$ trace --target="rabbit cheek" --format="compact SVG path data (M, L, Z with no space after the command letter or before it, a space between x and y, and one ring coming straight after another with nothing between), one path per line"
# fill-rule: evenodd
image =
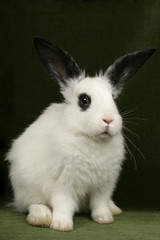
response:
M111 136L114 136L120 133L121 133L122 127L122 120L120 116L119 116L117 120L116 119L114 123L113 121L113 125L112 123L111 125L108 130L108 131Z

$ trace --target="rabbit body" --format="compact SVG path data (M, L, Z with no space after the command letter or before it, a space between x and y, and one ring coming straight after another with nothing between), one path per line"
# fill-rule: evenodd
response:
M100 190L104 188L108 189L110 197L119 173L120 167L124 154L123 139L121 133L108 142L96 142L89 138L82 136L78 137L66 130L61 119L63 114L64 105L55 105L53 104L47 109L43 115L24 132L14 143L8 157L11 163L11 170L10 174L15 194L15 204L17 209L21 211L28 210L28 207L36 202L45 204L51 206L52 199L56 193L56 191L65 192L69 191L72 195L77 205L77 211L79 208L79 200L84 200L85 197L96 190ZM57 119L57 111L61 121L54 120L55 115Z
M84 73L79 69L73 58L61 49L42 39L36 37L35 44L39 57L49 74L59 82L65 101L60 104L52 104L41 114L39 118L26 129L13 143L7 157L10 163L10 177L14 193L14 206L20 211L25 211L29 212L27 220L30 224L40 226L48 227L62 231L71 231L73 228L73 217L74 213L79 211L90 210L93 220L99 223L109 223L113 222L113 215L120 213L121 211L114 203L111 199L118 178L125 153L124 146L124 141L122 133L122 119L116 106L114 99L117 97L126 81L133 76L138 69L149 57L155 51L151 48L121 57L112 64L105 73L95 77L86 77Z
M76 119L73 120L73 106L71 107L66 103L60 104L51 104L35 122L27 128L23 134L18 139L14 141L12 148L8 155L11 165L10 175L15 193L15 205L18 210L22 211L26 211L31 204L40 203L50 206L52 205L52 199L57 192L70 192L75 201L77 211L79 210L85 198L95 191L100 191L104 189L108 192L108 197L110 198L116 181L119 174L121 163L124 158L124 151L123 138L121 132L111 139L106 136L101 139L95 139L78 131L74 132L72 123L76 121L75 125L82 123ZM100 79L97 78L97 87L95 83L95 90L99 85ZM102 122L102 128L104 127Z

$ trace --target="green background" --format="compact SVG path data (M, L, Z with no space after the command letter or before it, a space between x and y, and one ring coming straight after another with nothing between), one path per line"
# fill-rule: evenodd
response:
M138 138L125 131L125 133L141 151L145 155L145 160L141 155L137 149L128 141L128 145L136 160L132 159L128 153L114 197L119 206L123 208L142 209L160 209L160 115L159 111L160 95L160 1L144 0L132 0L120 1L116 0L100 1L56 1L46 0L5 1L0 1L0 125L0 148L1 152L0 171L0 194L1 200L10 199L12 195L8 177L8 163L3 161L12 139L19 135L25 127L35 120L42 110L52 102L58 102L62 101L58 86L44 71L35 51L33 44L33 36L39 35L53 42L69 52L76 60L79 66L92 76L101 69L106 70L109 65L118 57L127 53L136 51L151 46L155 46L158 50L147 62L131 81L127 83L124 90L117 102L120 111L131 111L125 125L138 134Z

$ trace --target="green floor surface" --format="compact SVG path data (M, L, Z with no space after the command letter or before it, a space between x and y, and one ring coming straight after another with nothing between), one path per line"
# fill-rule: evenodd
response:
M56 240L58 239L69 240L74 239L81 240L95 240L93 239L100 240L126 240L124 239L131 240L131 239L138 240L144 239L147 240L160 240L160 212L155 211L125 211L119 216L115 216L115 223L107 225L103 225L97 224L92 221L88 215L78 215L74 217L74 231L66 233L62 232L58 232L50 229L45 228L33 227L28 225L25 220L26 216L25 214L19 213L7 208L1 207L0 210L0 240L11 240L9 239L16 240L31 240L29 239L39 240L43 239L44 240L52 239Z

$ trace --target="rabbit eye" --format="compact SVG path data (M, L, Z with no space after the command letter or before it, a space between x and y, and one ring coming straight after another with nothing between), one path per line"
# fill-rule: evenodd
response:
M90 105L91 104L91 100L90 96L89 96L85 93L83 93L79 95L79 105L82 111L83 109L83 111L87 110L87 109Z

